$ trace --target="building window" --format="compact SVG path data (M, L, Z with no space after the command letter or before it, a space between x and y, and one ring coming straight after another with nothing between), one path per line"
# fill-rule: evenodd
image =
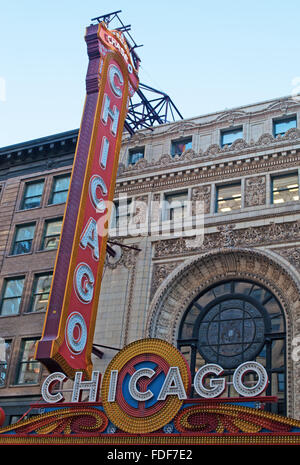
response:
M11 340L4 340L6 339L0 337L0 387L2 387L6 385L8 369L8 364L10 359L11 351Z
M58 247L61 232L62 222L62 218L58 218L60 219L49 220L45 222L45 226L41 250L50 250L57 249Z
M239 128L230 129L222 130L221 133L221 147L225 146L225 145L229 146L236 140L243 137L243 128L241 127Z
M222 397L237 397L232 382L233 371L242 363L249 361L256 361L262 364L268 373L269 383L265 395L273 395L278 397L278 404L272 404L270 408L276 413L285 414L286 403L285 392L285 369L286 365L285 352L285 320L283 311L280 304L270 290L257 283L246 280L229 280L217 283L201 292L189 306L183 317L179 330L178 341L178 346L189 362L193 374L202 366L209 363L219 364L224 370L224 375L227 379L227 386ZM250 378L245 378L246 382L251 382ZM192 392L192 396L197 396L196 392Z
M39 382L39 378L41 367L40 363L34 359L35 350L35 346L38 339L23 339L21 343L19 358L17 369L16 384L36 384Z
M295 201L299 201L299 187L298 174L287 175L277 176L272 178L272 204L281 204L286 202Z
M144 158L144 147L141 148L129 149L128 164L129 165L133 165L138 161L143 158Z
M187 150L192 148L192 137L187 137L189 138L185 138L174 141L172 141L171 146L171 156L174 157L177 155L179 155L179 156Z
M30 224L17 226L16 229L15 236L12 249L12 255L23 254L28 253L31 251L32 243L34 235L35 227L35 222Z
M24 194L21 206L21 209L29 209L39 207L41 203L42 196L44 184L44 180L40 180L34 182L26 183L25 187Z
M217 186L216 210L216 212L228 212L233 210L237 210L241 208L241 183L224 186Z
M35 276L33 287L33 293L31 303L29 308L29 312L33 312L46 311L49 298L50 291L52 278L53 274L51 272L46 274L40 275Z
M289 129L298 127L297 126L297 121L296 116L292 116L287 118L277 119L273 121L273 132L275 138L279 135L284 135Z
M17 278L13 278L4 280L4 285L2 297L0 313L2 316L9 315L14 315L19 313L24 283L24 277Z
M180 220L187 215L187 210L188 192L180 192L182 193L177 193L165 194L165 209L164 220L168 220L173 221Z
M70 180L70 174L67 174L67 175L55 177L53 181L53 186L52 193L49 204L57 204L64 203L66 202L69 188Z
M125 199L120 199L120 201L116 201L114 202L114 206L111 213L110 228L113 229L119 228L120 229L127 227L129 223L131 215L132 215L132 210L133 206L132 199L124 198Z

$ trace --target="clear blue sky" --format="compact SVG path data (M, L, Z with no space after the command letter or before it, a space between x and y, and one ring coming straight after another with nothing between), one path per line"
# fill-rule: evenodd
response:
M84 32L92 17L120 9L123 22L132 25L131 33L138 44L145 44L138 52L142 60L141 81L168 93L186 118L237 106L283 96L290 95L293 90L292 80L300 76L300 62L299 58L300 0L253 0L249 1L237 0L149 0L111 0L106 2L93 0L2 0L0 22L0 147L77 128L80 124L85 93L85 79L87 60Z

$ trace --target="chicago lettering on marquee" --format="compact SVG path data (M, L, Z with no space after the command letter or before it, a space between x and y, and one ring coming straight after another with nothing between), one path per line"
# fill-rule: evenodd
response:
M107 231L109 215L106 207L113 198L121 141L129 100L133 95L138 86L137 65L131 59L129 48L121 32L117 31L109 31L104 23L88 26L85 37L89 59L86 81L86 100L77 145L58 252L56 259L50 296L41 340L37 343L36 359L40 361L51 371L62 371L73 379L77 371L82 371L87 378L91 378L92 370L91 354L102 274L106 251Z
M158 430L172 420L190 395L192 375L184 357L177 349L167 342L159 339L143 339L132 343L125 347L112 359L105 372L102 381L100 371L93 371L91 380L83 380L80 372L76 373L72 395L72 402L79 403L82 392L88 393L88 402L97 402L101 384L101 401L106 415L115 426L128 433L147 433ZM263 393L268 383L268 376L264 367L256 361L249 361L243 363L236 368L233 375L233 385L236 392L242 397L253 398ZM222 395L227 385L222 366L215 364L208 364L199 368L194 377L193 384L195 391L200 398L213 399ZM52 386L58 382L63 383L67 379L65 375L59 372L50 374L43 383L41 393L45 402L53 404L64 400L62 392L52 392ZM255 374L257 380L249 385L244 378L247 373Z

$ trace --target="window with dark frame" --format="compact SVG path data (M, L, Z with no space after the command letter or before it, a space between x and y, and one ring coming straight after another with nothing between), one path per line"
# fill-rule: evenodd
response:
M30 253L34 236L35 228L35 223L31 223L29 224L16 226L15 235L12 248L11 255L23 254Z
M114 201L114 205L112 209L111 215L110 226L111 229L122 228L128 226L132 212L133 203L131 198L128 198L124 199L120 199L120 201Z
M236 183L222 186L217 186L216 199L216 212L224 212L222 213L233 211L231 210L236 210L241 208L241 183Z
M57 219L53 219L45 221L44 233L43 236L41 250L53 250L58 248L58 246L60 238L62 223L62 218L55 218Z
M234 141L243 137L243 128L241 127L238 128L228 129L221 130L221 147L226 146L224 145L230 146Z
M32 296L28 312L35 312L46 311L48 303L51 285L53 273L38 274L34 277L33 290Z
M144 158L144 153L145 149L146 148L143 147L139 148L129 149L128 158L128 165L133 165L139 161L140 159Z
M288 202L295 201L299 201L299 184L298 173L294 173L292 174L273 176L271 178L271 202L274 204L282 204Z
M37 180L39 181L35 181L29 182L25 184L24 193L21 205L21 209L23 210L35 208L39 207L41 205L41 201L43 192L44 184L44 180Z
M287 117L273 120L273 133L274 137L276 137L280 135L283 136L289 129L298 127L297 126L297 120L296 116L289 116L291 117Z
M165 210L165 220L175 221L184 218L187 214L187 206L188 194L186 190L185 192L165 194L166 207Z
M2 296L1 300L0 313L1 316L6 316L19 314L22 296L24 284L24 277L17 277L12 278L8 278L4 280Z
M0 388L5 386L7 381L8 367L9 362L11 354L11 348L12 340L10 339L5 339L1 337L0 340Z
M184 138L177 140L175 140L171 142L171 156L174 157L177 155L179 156L187 150L192 148L192 137L186 137L188 138Z
M278 403L268 405L265 409L284 415L286 414L286 329L284 313L280 304L270 290L259 284L248 280L237 279L219 282L201 292L188 307L182 319L179 330L177 345L186 358L190 366L192 375L202 366L209 363L218 363L224 370L224 375L227 380L227 387L221 397L238 397L232 385L233 373L237 366L247 361L257 361L265 367L270 381L265 394L278 397ZM190 397L197 397L197 393L193 389ZM253 382L251 378L244 378L244 382Z
M41 367L40 362L36 361L34 357L35 353L35 347L38 337L33 339L23 339L21 342L19 357L18 365L17 366L15 383L16 385L31 384L38 384L40 375Z
M57 204L64 203L66 202L69 188L70 180L71 175L69 174L68 174L60 176L54 177L53 182L53 186L49 204Z

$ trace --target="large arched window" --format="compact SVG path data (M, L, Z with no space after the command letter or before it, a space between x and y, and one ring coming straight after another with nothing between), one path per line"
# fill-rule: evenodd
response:
M274 395L278 397L278 403L270 404L268 408L273 411L282 414L286 414L286 402L285 387L286 383L285 364L285 321L282 309L277 299L268 289L256 283L244 280L231 280L218 283L202 292L190 305L184 315L179 329L178 346L189 362L192 374L196 372L202 365L209 363L216 363L222 366L227 380L227 388L223 396L228 397L238 396L232 385L232 377L234 369L245 361L255 360L263 365L267 370L269 382L265 395Z

